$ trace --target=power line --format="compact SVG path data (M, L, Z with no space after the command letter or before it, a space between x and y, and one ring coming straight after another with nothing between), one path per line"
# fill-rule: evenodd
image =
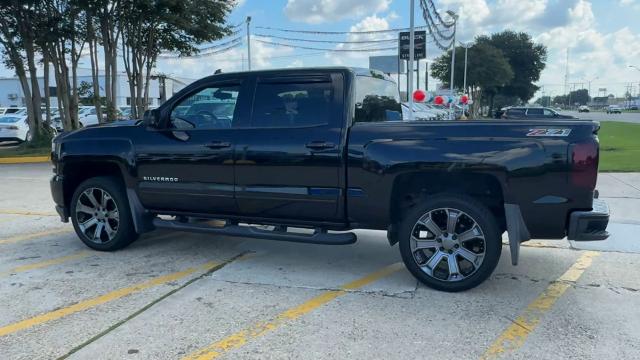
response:
M242 45L244 43L241 41L229 46L218 50L204 53L200 53L192 55L181 56L169 55L159 55L159 58L197 58L210 56L219 54L224 53L238 47Z
M380 51L397 50L397 46L382 48L378 48L366 49L362 48L358 49L331 49L310 47L274 42L267 41L256 39L256 41L267 44L277 46L282 46L286 47L302 49L311 50L319 50L327 52L373 52Z
M409 31L409 28L398 28L383 30L359 31L322 31L300 30L270 27L258 26L255 28L260 29L284 32L308 34L336 35L353 34L353 35L362 34L368 34L387 33L403 31ZM426 26L415 27L415 30L426 29Z
M396 38L387 39L373 40L349 41L327 40L302 39L298 38L283 37L272 35L255 33L254 35L263 37L268 38L272 38L290 41L304 42L321 43L346 44L359 44L378 43L382 43L395 42L399 40Z

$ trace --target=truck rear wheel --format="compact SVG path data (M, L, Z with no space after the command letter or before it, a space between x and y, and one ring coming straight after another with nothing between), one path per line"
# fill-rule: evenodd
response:
M429 287L439 290L453 292L468 290L480 284L493 272L500 258L502 245L496 220L489 209L481 203L468 196L448 194L432 195L425 201L411 208L404 217L400 225L399 234L399 248L406 267L416 278Z
M82 182L75 191L71 203L71 215L73 226L79 238L90 248L101 251L113 251L124 248L136 240L138 235L135 231L129 206L123 185L114 177L95 177Z

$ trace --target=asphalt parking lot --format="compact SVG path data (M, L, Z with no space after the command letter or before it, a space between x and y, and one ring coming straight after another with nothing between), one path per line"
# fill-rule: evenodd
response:
M0 165L0 357L4 359L211 359L215 358L284 359L403 359L407 357L449 359L566 359L640 359L640 227L640 174L601 174L599 180L600 196L608 201L612 209L611 238L605 242L577 244L563 241L533 241L521 250L520 266L511 267L508 248L504 247L500 264L488 281L473 290L454 294L435 291L420 285L400 264L398 249L388 245L384 232L358 231L358 243L347 246L318 246L172 232L155 232L147 234L127 249L112 254L90 251L73 235L71 224L62 224L53 212L48 185L50 164L18 165Z

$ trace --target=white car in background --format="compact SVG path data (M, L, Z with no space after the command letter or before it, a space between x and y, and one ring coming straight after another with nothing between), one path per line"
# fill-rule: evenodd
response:
M417 103L413 103L413 119L420 121L431 121L438 120L437 114L422 106L420 106L424 104ZM402 103L402 113L404 121L408 121L410 117L409 116L410 112L409 107L409 103Z
M32 135L27 120L26 108L20 111L0 116L0 141L17 141L22 142L32 140Z

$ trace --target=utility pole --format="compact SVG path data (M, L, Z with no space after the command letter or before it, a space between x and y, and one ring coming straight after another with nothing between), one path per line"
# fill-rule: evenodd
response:
M414 68L413 70L414 54L414 50L415 42L414 35L415 31L414 26L414 12L415 14L414 5L414 0L410 0L410 34L409 51L408 70L409 74L408 81L408 91L407 95L409 102L409 121L413 120L413 97L411 93L413 86L413 76Z
M248 70L251 71L251 55L250 32L250 28L251 16L247 16L246 20L246 24L247 30L246 28L247 42L247 47L248 65Z
M452 51L451 71L450 82L450 96L453 97L454 93L454 81L455 65L456 43L456 32L458 15L454 12L448 9L447 14L452 17L453 21L453 28ZM450 111L450 120L453 120L455 116L454 111Z
M467 66L468 54L468 50L471 45L471 43L461 43L461 44L465 49L464 71L463 84L463 93L466 93L467 89L466 85L467 83Z

